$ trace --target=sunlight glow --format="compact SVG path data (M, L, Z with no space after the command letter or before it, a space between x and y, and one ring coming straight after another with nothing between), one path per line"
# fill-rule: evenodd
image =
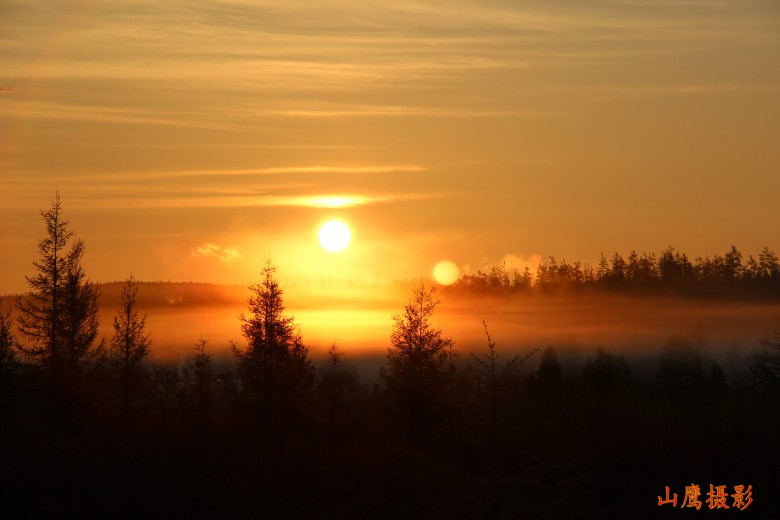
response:
M321 196L303 197L304 205L314 207L338 208L345 207L349 207L366 204L370 200L368 197L354 196L335 196Z
M443 260L436 264L433 270L433 276L436 282L442 285L450 285L458 279L460 272L458 267L454 262L447 260Z
M330 220L321 226L319 233L319 241L323 248L330 252L339 252L346 248L350 241L351 235L348 227L342 222L338 220Z

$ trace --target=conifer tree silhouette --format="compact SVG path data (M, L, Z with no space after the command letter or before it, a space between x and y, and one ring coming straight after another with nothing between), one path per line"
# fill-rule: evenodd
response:
M142 362L149 353L150 337L145 331L145 324L146 316L139 316L136 306L138 288L131 274L122 289L120 311L114 316L113 327L114 331L110 341L110 348L109 353L112 369L117 379L123 417L127 417L128 412L133 395L139 385L142 374Z
M410 444L414 444L422 440L424 425L430 416L431 408L442 392L445 383L447 363L449 359L454 359L453 340L444 336L442 330L433 327L430 321L435 309L441 301L434 299L435 287L427 288L423 282L412 290L412 296L402 314L392 317L395 323L391 335L391 344L387 352L387 364L381 371L381 376L387 384L390 391L396 396L407 413L407 422Z
M98 287L87 279L81 264L85 249L84 241L77 239L68 247L74 235L62 214L62 204L58 192L49 209L40 213L46 228L46 237L39 241L38 248L40 258L34 264L38 274L26 278L30 290L26 296L17 298L19 333L28 342L18 347L28 362L46 373L57 390L73 390L78 383L84 369L103 352L103 342L96 343L98 332Z
M243 334L247 341L247 349L242 349L232 342L231 349L237 361L244 397L255 406L262 422L266 423L275 417L282 415L288 416L294 407L300 403L301 393L313 385L314 369L308 355L309 349L303 344L301 335L292 317L284 314L283 291L274 275L276 268L269 259L262 271L262 277L259 283L250 287L252 294L248 302L250 315L240 314Z

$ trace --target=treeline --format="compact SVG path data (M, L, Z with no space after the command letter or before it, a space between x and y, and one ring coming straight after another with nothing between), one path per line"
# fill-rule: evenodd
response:
M507 357L483 321L486 348L465 358L453 340L431 322L438 305L434 289L421 282L395 317L378 383L367 385L359 379L347 354L332 344L324 364L315 367L299 326L284 310L283 295L270 260L251 289L246 312L236 321L245 341L230 345L234 363L216 363L207 338L194 338L192 354L180 365L157 365L147 359L155 346L138 306L138 286L131 276L123 286L110 338L98 338L97 288L87 280L81 262L85 246L71 233L58 200L42 215L47 229L26 297L17 299L17 323L5 312L0 315L0 500L28 517L51 517L76 512L85 517L229 517L249 515L289 518L597 518L653 515L664 486L708 485L751 486L755 493L752 510L776 519L779 505L770 498L777 474L780 391L780 330L762 341L758 351L727 371L708 357L705 337L670 336L659 359L650 361L656 377L643 382L623 357L600 349L590 355L581 370L566 369L553 346Z
M541 263L534 274L528 266L522 271L515 268L508 269L505 264L494 266L485 271L464 275L451 287L451 291L481 294L500 294L529 292L546 293L577 291L593 291L701 296L706 297L745 297L780 298L780 265L777 255L766 246L755 259L751 254L746 261L734 245L726 254L690 260L687 255L670 246L658 256L654 253L639 254L632 250L627 259L616 252L608 259L602 254L598 265L559 262L553 257Z
M190 306L243 303L246 296L246 288L244 287L195 282L152 282L136 281L139 291L137 298L137 304L144 308L171 307L186 307ZM124 282L114 282L100 284L100 301L105 305L111 306L120 300Z

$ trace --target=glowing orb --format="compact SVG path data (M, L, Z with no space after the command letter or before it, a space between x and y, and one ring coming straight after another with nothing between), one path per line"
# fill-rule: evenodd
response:
M437 263L433 269L433 277L435 281L442 285L450 285L458 279L460 273L457 265L451 261L447 260L444 260Z
M330 252L339 252L345 249L349 243L351 237L349 229L346 224L338 220L330 220L321 226L319 232L319 242L324 249Z

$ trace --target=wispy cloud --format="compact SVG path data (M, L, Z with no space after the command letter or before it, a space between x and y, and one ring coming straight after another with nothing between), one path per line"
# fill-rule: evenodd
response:
M541 255L537 253L531 254L526 254L508 253L501 258L497 263L497 265L504 265L506 269L511 270L516 269L522 273L527 268L532 272L536 272L542 260Z
M240 131L257 131L266 132L273 129L265 126L220 121L215 117L206 120L203 113L182 111L182 112L141 109L132 109L68 104L51 102L6 100L0 104L0 114L7 117L96 122L141 125L169 126L215 130Z
M616 99L649 97L682 96L728 93L771 92L780 90L778 86L752 83L702 83L698 84L658 85L629 85L595 86L583 90L591 93L590 101L610 101Z
M418 201L443 198L452 195L444 192L435 193L389 193L371 194L349 193L330 193L303 195L279 195L211 196L186 196L113 198L109 195L86 202L86 206L94 208L118 207L131 208L227 208L250 207L274 207L345 208L409 201Z
M426 167L412 164L402 165L367 165L347 166L325 165L295 166L240 169L210 170L194 170L175 172L160 172L159 176L210 176L233 175L252 175L301 173L322 174L334 173L355 174L371 174L401 172L422 172L427 171Z
M623 5L639 6L646 7L646 6L661 7L702 7L723 8L727 3L723 0L607 0L609 3Z
M110 184L128 181L178 179L182 178L223 179L233 177L301 175L323 176L331 174L363 175L371 175L399 173L421 173L429 171L429 167L413 164L383 165L367 164L365 165L311 165L226 169L190 169L128 172L118 172L101 175L101 183ZM302 187L298 185L267 184L263 188ZM85 182L94 181L95 177L79 177L75 176L70 179Z
M269 115L298 118L337 118L366 117L408 117L441 118L540 118L560 116L560 112L530 111L525 111L509 109L501 110L487 110L482 107L451 106L447 107L433 106L420 107L410 106L383 106L379 105L367 106L342 105L333 107L285 109L269 110L265 112Z
M24 174L10 174L0 179L0 185L21 193L35 191L42 183L53 185L69 193L69 200L83 208L208 208L277 207L343 208L432 199L446 197L446 192L420 192L421 175L429 171L426 166L411 164L366 164L362 165L308 165L237 169L220 169L208 170L186 169L170 171L115 172L62 177L54 173L31 176ZM333 191L333 177L337 175L343 191Z
M192 251L192 256L204 258L215 258L224 263L227 264L234 262L242 258L242 255L239 249L235 247L225 247L212 243L206 243Z

